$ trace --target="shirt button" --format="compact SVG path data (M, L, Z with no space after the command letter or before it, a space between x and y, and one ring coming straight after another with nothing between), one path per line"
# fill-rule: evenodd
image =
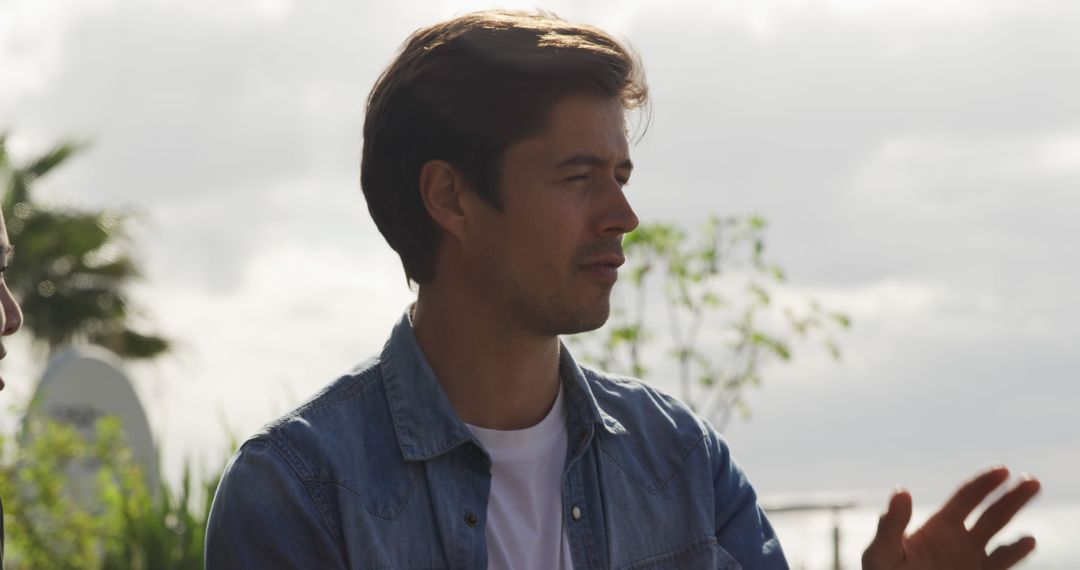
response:
M581 510L577 505L573 505L571 511L571 515L574 521L580 520L582 515Z
M478 518L474 512L468 512L465 516L465 521L469 527L473 527L477 524Z

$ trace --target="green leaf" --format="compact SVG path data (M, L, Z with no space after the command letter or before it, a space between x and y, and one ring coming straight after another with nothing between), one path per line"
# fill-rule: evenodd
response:
M640 285L643 281L646 275L652 270L652 263L645 263L632 269L630 277L631 282L635 285Z
M774 354L784 360L790 360L791 356L790 347L785 343L775 338L760 332L756 332L751 335L751 340L754 345L760 346L769 350Z
M64 142L55 146L44 154L31 160L24 170L34 178L42 177L76 153L86 147L85 144L69 142Z
M842 313L832 313L832 317L835 322L843 328L847 329L851 327L851 322L850 318L846 315Z
M825 340L823 344L833 360L840 360L842 356L841 351L838 345L834 340L830 338Z
M717 294L711 291L702 294L702 300L703 304L711 308L720 308L724 303L723 299Z
M771 302L771 298L768 292L758 284L752 283L748 285L748 290L753 294L757 301L759 303L764 306L768 306Z
M144 335L128 329L120 331L91 335L91 342L109 349L122 358L137 360L152 359L168 351L171 346L170 341L161 337L150 335Z
M774 265L770 269L771 272L774 279L779 282L786 282L786 274L782 268L778 265Z

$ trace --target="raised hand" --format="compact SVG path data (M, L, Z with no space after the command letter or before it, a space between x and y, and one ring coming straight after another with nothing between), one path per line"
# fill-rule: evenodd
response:
M899 491L891 498L887 512L880 518L877 534L863 554L863 570L1000 570L1011 568L1035 548L1035 539L1029 536L1007 545L1000 546L990 553L986 551L989 542L1041 488L1037 479L1026 478L988 507L970 528L965 527L965 520L986 497L1008 479L1009 473L1005 467L997 467L981 474L966 483L917 531L910 535L904 535L912 513L912 497L905 491Z

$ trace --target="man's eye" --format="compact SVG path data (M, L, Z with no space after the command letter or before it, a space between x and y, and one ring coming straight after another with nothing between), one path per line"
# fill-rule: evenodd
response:
M580 174L582 175L577 175L569 177L565 179L568 182L579 181L583 181L588 179L588 176L585 174Z

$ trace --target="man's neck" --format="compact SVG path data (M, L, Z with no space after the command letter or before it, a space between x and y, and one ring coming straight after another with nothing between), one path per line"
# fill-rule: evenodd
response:
M422 351L460 418L466 423L479 427L503 430L523 429L539 423L551 409L559 390L559 341L557 337L542 337L515 330L504 315L483 312L495 310L490 307L477 308L469 304L440 299L437 292L422 291L413 309L413 329Z

